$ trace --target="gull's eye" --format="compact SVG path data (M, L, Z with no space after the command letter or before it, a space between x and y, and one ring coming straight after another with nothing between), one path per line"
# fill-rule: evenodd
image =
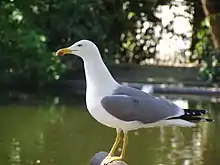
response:
M82 47L82 44L79 44L76 46L81 47Z

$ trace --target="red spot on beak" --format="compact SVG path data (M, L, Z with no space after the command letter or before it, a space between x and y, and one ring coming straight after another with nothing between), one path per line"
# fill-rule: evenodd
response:
M71 50L67 48L64 48L59 50L55 53L57 54L55 55L62 56L66 54L72 54L72 51Z

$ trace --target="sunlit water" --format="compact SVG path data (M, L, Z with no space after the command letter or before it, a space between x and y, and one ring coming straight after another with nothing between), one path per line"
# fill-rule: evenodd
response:
M96 122L89 114L85 108L70 106L2 106L0 109L0 165L35 165L39 164L46 165L86 165L96 152L103 151L108 151L112 146L115 135L115 130L104 126ZM220 129L219 125L220 109L218 104L195 102L189 102L188 107L206 108L210 110L209 116L215 119L215 122L208 124L204 123L199 125L195 128L190 128L168 127L154 128L131 132L129 135L129 143L126 158L126 162L131 165L219 165L220 163Z

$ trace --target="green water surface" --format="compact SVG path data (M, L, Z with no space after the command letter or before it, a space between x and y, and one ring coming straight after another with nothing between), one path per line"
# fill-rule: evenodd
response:
M2 106L0 109L0 165L79 165L87 165L90 159L99 151L108 151L112 146L115 136L115 130L104 126L95 121L90 115L85 108L78 106L57 106L53 105L35 106L18 106ZM130 165L220 165L220 105L216 104L197 102L189 102L189 107L208 108L210 113L209 116L215 119L215 122L208 124L204 123L199 125L195 128L189 128L169 127L153 128L130 132L129 135L129 144L127 149L126 162Z

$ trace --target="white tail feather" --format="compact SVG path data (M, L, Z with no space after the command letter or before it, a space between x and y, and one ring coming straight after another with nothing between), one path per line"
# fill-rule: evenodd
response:
M161 126L173 126L188 127L194 127L197 125L194 123L190 122L180 119L172 119L170 120L161 120L161 121L149 124L144 124L144 128L154 127Z

